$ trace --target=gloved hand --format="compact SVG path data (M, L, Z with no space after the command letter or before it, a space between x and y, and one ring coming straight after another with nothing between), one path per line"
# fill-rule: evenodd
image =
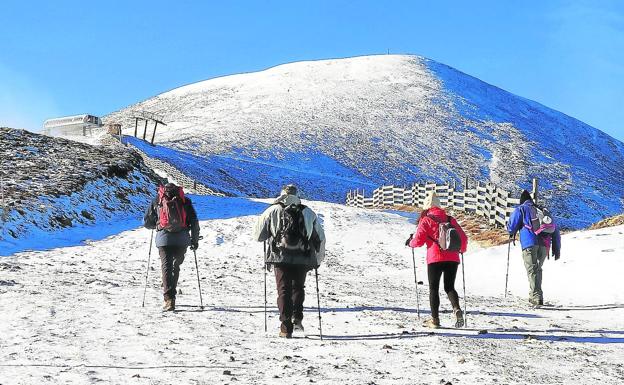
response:
M192 241L190 248L193 252L194 251L198 249L198 241L196 240L194 241Z
M513 234L510 233L509 236L509 242L513 244L515 247L515 235L516 235L515 233Z
M413 234L410 234L409 238L405 241L405 246L409 246L410 243L413 238Z

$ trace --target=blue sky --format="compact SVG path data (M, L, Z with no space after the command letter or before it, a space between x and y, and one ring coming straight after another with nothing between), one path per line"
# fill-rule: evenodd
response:
M624 142L624 1L391 1L159 1L26 1L2 0L0 17L0 125L37 130L45 118L87 112L102 115L178 86L222 75L259 70L286 62L385 53L406 53L422 55L451 66L521 96L532 99L584 121Z

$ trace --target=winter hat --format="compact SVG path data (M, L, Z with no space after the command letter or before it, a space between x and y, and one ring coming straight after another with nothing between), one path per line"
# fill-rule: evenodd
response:
M301 204L301 201L299 197L298 191L296 186L292 184L289 184L282 187L280 194L276 199L274 203L276 204L281 203L287 206L293 204Z
M293 184L289 184L282 187L281 194L282 195L293 195L298 197L299 196L297 187Z
M166 196L171 197L172 197L178 194L179 190L179 187L173 183L169 182L171 183L167 183L164 187L165 193Z
M531 195L527 190L523 190L520 197L520 204L522 204L528 200L533 201Z
M430 209L432 207L441 207L441 203L438 197L435 193L436 192L431 192L431 194L427 195L424 201L422 208L424 210Z

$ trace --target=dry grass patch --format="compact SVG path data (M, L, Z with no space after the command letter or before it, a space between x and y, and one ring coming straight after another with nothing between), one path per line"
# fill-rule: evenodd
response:
M590 230L599 229L616 226L620 225L624 225L624 214L620 214L620 215L615 216L604 219L596 223L589 227Z

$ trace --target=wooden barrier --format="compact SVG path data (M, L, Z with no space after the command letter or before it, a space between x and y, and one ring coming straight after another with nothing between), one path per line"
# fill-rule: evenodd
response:
M358 189L347 192L346 205L355 207L368 208L388 208L401 205L419 207L423 205L425 198L430 192L435 191L440 200L443 207L476 214L487 218L490 225L505 226L515 206L519 204L519 198L512 198L510 193L491 183L476 182L472 188L469 187L467 178L465 179L463 189L459 190L455 182L442 184L430 183L415 183L411 187L388 185L381 186L374 190L371 197L366 197L364 191ZM534 201L537 197L538 181L534 177L532 194Z
M161 170L170 178L175 180L177 184L188 190L193 189L197 195L227 196L225 194L218 192L191 178L169 163L155 158L150 157L145 153L136 147L128 143L124 144L133 148L142 158L145 164L154 170ZM114 139L113 135L107 135L102 140L103 144L108 145L122 145L119 141Z
M175 180L178 185L188 190L191 189L195 190L195 194L202 195L225 196L225 194L216 191L187 176L175 167L166 162L150 157L142 151L133 146L133 149L138 152L143 159L146 165L155 170L161 170L165 172L167 176Z

